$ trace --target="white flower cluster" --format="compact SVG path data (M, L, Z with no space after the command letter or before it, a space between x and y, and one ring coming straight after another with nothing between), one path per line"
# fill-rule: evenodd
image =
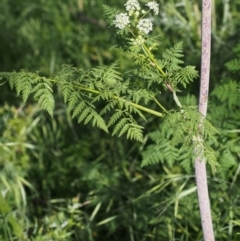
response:
M151 30L152 32L153 27L152 29L152 22L148 19L140 19L139 23L137 24L137 28L142 32L145 34L148 34Z
M150 2L145 5L148 6L150 10L154 10L153 11L156 16L159 12L159 4L154 1L152 2Z
M115 28L116 27L120 29L124 29L130 22L130 21L129 17L133 15L135 16L135 22L139 14L140 8L141 10L139 2L136 0L127 0L127 2L123 5L125 6L127 11L128 11L128 14L124 13L121 13L117 15L114 21ZM140 19L137 25L137 27L140 31L141 34L148 34L148 33L153 30L151 21L148 19ZM154 10L153 11L156 16L159 12L159 4L154 1L150 2L145 5L148 6L150 10ZM142 14L145 14L145 12L146 11L142 10Z
M128 0L124 6L126 6L126 10L129 12L136 11L134 10L139 11L140 9L140 5L138 1L136 0Z
M116 16L116 17L114 21L115 26L120 29L124 29L130 22L129 17L126 13L121 13L117 15Z

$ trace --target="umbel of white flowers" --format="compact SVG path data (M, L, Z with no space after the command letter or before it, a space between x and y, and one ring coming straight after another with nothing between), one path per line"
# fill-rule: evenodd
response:
M121 29L123 29L127 27L130 22L130 16L134 15L137 18L139 16L139 12L141 9L139 2L136 0L128 0L124 6L125 6L128 13L121 13L117 15L116 16L114 22L115 27ZM138 22L137 27L139 30L141 34L148 34L151 30L152 32L152 24L150 20L146 18L140 18L140 19ZM148 13L151 9L156 16L159 12L159 4L154 1L148 3L145 5L149 8ZM146 11L142 10L141 13L145 15L144 16L146 15Z

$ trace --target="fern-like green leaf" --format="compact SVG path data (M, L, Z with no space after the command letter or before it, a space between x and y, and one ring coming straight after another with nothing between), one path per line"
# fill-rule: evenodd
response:
M164 51L162 57L163 55L163 61L162 63L164 67L168 69L169 72L176 70L180 68L179 65L183 63L183 62L180 58L184 57L183 56L182 51L182 42L175 44L174 47L171 48Z
M143 137L142 130L143 132L143 127L135 123L131 123L133 124L129 124L129 127L127 133L127 137L128 139L132 139L140 142L143 142Z
M165 163L166 164L170 167L172 168L174 164L174 162L178 161L179 157L179 149L173 146L169 140L164 137L162 132L160 131L155 131L149 134L149 135L151 139L154 143L149 145L145 151L143 151L142 156L143 158L141 166L153 165L161 163Z
M120 137L127 132L130 128L130 124L125 124L125 126L124 124L119 132L118 136Z
M121 129L126 125L127 125L128 121L128 118L121 118L119 122L118 122L114 128L112 135L114 136L116 133L120 132Z
M230 108L235 105L239 105L240 97L238 87L239 89L239 85L236 81L232 80L227 81L229 82L216 86L211 95L214 96L215 96L223 103L227 103L228 107Z
M175 73L174 78L175 81L181 84L186 88L187 84L188 84L194 80L194 79L198 77L198 71L196 71L194 66L186 66L186 67L181 69Z
M102 117L95 111L93 109L92 112L93 119L92 122L94 127L95 125L99 128L105 131L106 132L108 132L108 129L106 124Z
M53 114L55 103L54 98L52 92L52 88L50 83L44 82L45 83L40 83L36 85L32 92L36 92L35 93L34 97L38 99L38 102L42 108L48 112L52 117L53 115Z
M67 103L68 99L69 101L70 96L73 92L74 91L73 84L71 82L63 81L61 83L60 81L61 92L63 96L64 100L65 103Z
M86 108L86 105L84 101L80 101L80 104L79 102L73 112L72 117L72 118L76 118L75 117L80 115L80 113L84 110L82 109Z
M69 111L73 110L77 104L80 98L80 95L78 91L73 91L69 97L68 102L68 107Z
M115 17L117 12L115 8L110 7L106 5L102 5L103 9L103 13L105 18L108 20L110 21L108 22L112 22Z
M231 71L236 72L234 71L239 71L240 69L240 59L234 59L232 60L227 63L226 62L226 67Z
M85 104L85 108L80 114L79 112L78 123L79 123L83 121L87 116L91 116L89 117L92 118L91 113L90 107L89 109Z
M22 79L22 88L21 86L22 91L23 101L26 102L28 98L32 91L32 85L28 78L27 79L26 77Z
M115 111L115 112L111 117L109 121L107 126L109 127L116 123L122 116L123 115L123 111L118 109L116 110Z
M93 109L94 107L88 104L86 104L82 99L81 101L78 105L77 104L75 109L74 109L72 117L78 117L78 121L79 123L82 122L85 124L89 123L91 120L94 127L95 125L99 128L107 132L108 132L108 129L105 122L101 116Z

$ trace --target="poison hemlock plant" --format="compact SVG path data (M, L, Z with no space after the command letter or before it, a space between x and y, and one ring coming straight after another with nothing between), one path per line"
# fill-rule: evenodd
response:
M72 115L80 123L86 124L90 123L106 132L110 132L114 135L123 136L137 141L144 142L143 132L145 126L136 121L136 116L141 117L147 123L149 114L161 119L160 129L149 134L153 142L143 154L143 166L167 161L171 165L180 157L183 166L189 171L194 158L198 157L207 161L213 167L217 164L214 152L211 145L215 140L216 129L198 111L196 107L182 105L177 94L196 78L198 74L194 66L184 66L181 42L164 51L160 60L153 55L158 48L160 41L158 37L150 37L149 33L154 29L151 20L147 17L150 13L156 15L160 12L157 2L150 2L141 7L137 0L128 0L125 5L126 13L121 13L108 6L103 6L106 17L110 23L109 27L113 29L118 43L118 47L130 55L135 64L135 68L124 73L119 71L117 62L110 65L85 70L66 65L62 66L60 73L51 78L44 77L37 73L19 72L8 72L0 73L2 84L9 82L11 89L16 89L17 95L21 95L25 103L30 95L40 103L38 104L52 116L54 115L54 91L58 88L62 94L63 99ZM173 110L167 110L158 99L160 91L166 91L172 97L177 107ZM155 103L158 109L149 108L151 102ZM198 127L201 122L201 128Z

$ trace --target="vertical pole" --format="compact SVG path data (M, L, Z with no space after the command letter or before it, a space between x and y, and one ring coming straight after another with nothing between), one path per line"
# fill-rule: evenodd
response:
M205 119L207 112L208 95L209 85L210 59L211 41L211 0L202 0L202 30L201 39L202 37L201 44L202 48L201 53L201 81L200 86L199 107L199 111ZM200 154L195 161L195 171L197 187L198 196L200 211L203 233L205 241L213 241L215 240L214 236L209 198L207 180L207 175L205 162L204 157L203 159ZM196 149L196 153L200 153L201 151L197 150ZM203 127L200 123L200 131Z

